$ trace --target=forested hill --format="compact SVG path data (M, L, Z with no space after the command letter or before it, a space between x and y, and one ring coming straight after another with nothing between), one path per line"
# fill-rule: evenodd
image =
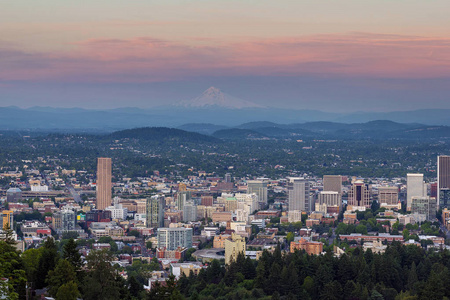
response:
M266 138L267 136L261 133L252 130L246 129L230 128L232 129L225 129L219 130L213 133L213 136L218 138L225 139L255 139Z
M151 299L198 300L262 299L266 300L279 299L292 300L301 299L354 300L358 299L365 300L376 299L391 300L448 299L450 295L449 280L450 254L449 250L439 251L427 250L414 245L403 246L398 242L393 242L382 255L347 246L346 254L337 257L332 254L332 245L326 247L326 253L322 255L309 255L302 251L283 254L279 246L272 252L265 250L257 262L241 254L237 257L237 261L225 266L215 259L197 274L183 275L175 282L173 277L169 278L165 284L155 284L150 292L143 291L142 285L147 283L146 278L147 270L154 270L160 268L155 257L150 264L140 262L129 266L127 270L141 270L125 279L119 275L117 267L110 264L113 258L110 252L92 250L86 258L87 264L83 265L77 246L83 245L81 239L76 242L72 239L64 241L61 251L53 239L48 238L40 248L26 250L21 256L9 240L0 242L0 277L9 279L2 291L15 291L7 295L7 299L25 299L26 281L36 288L48 287L49 295L57 295L56 299L75 299L79 297L86 300L103 299L118 300Z
M213 143L216 142L220 142L220 140L214 137L208 136L194 132L190 132L178 129L162 127L142 127L144 128L126 129L128 130L117 131L110 134L110 137L114 139L122 139L126 138L133 139L138 139L142 141L153 141L157 142L166 141L175 141L181 143L190 143L209 142Z
M212 136L224 139L258 139L265 138L298 140L296 139L329 139L333 140L368 139L376 140L395 139L409 140L428 139L446 139L450 138L450 126L433 126L415 123L398 123L387 120L377 120L364 123L355 123L351 124L330 122L316 122L285 124L279 124L271 122L251 122L242 124L233 128L221 129L212 133ZM200 133L207 133L211 131L211 124L189 124L189 126L184 126L183 129Z
M447 299L450 295L450 289L448 283L450 279L450 251L428 251L416 246L405 246L395 242L386 249L385 254L376 254L369 250L365 252L358 248L353 249L340 257L335 257L329 249L325 255L310 255L299 251L283 255L278 247L273 253L264 251L260 259L256 262L242 255L233 263L225 268L215 261L205 270L201 270L198 275L182 276L178 282L176 287L186 299L203 299L207 300L222 299L284 299L288 300L303 299L332 299L336 300L377 299L391 300L420 299Z

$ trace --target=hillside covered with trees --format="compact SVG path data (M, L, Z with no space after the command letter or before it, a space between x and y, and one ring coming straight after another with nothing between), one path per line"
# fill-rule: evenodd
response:
M21 254L14 249L11 240L0 241L0 293L12 299L24 299L26 294L26 286L38 289L47 288L50 295L58 299L130 299L338 299L443 299L450 296L450 289L448 285L450 278L450 251L437 252L433 250L428 251L413 245L405 246L395 242L389 246L384 254L376 254L369 251L363 252L360 248L348 249L344 255L337 258L329 248L325 255L312 256L303 252L283 253L278 246L273 253L264 251L258 262L240 255L236 261L227 267L215 260L197 275L183 276L176 282L173 277L169 278L166 285L157 284L150 292L144 291L142 283L133 274L126 280L121 277L108 251L93 251L87 256L85 265L81 262L80 255L76 249L77 245L73 239L65 241L62 247L49 238L41 248L27 250Z

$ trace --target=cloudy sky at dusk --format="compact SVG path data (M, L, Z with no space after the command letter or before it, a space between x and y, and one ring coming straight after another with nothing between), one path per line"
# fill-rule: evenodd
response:
M301 109L318 109L326 111L377 111L410 110L424 108L450 108L450 2L446 0L381 0L299 1L273 0L235 1L231 0L163 1L138 0L128 1L17 0L2 2L0 12L0 106L16 105L21 107L40 106L100 108L133 106L145 108L173 103L195 97L209 87L214 86L233 96L267 106Z

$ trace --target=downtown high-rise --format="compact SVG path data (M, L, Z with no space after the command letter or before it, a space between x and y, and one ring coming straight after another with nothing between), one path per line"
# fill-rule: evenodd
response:
M311 212L313 209L313 205L312 200L310 196L310 185L309 181L302 178L289 178L288 187L288 191L289 211L298 211Z
M369 186L366 184L361 180L356 180L352 185L351 189L348 192L348 202L347 200L348 205L360 207L364 206L364 207L368 208L371 206L371 202L370 195L371 195Z
M340 196L342 193L342 176L340 175L324 175L323 178L323 191L329 191L338 192Z
M438 156L437 161L437 171L438 175L437 186L437 200L439 207L444 208L450 208L450 156L446 155L441 155L443 156Z
M424 178L423 174L416 174L408 173L407 176L407 210L409 211L411 210L412 202L412 198L415 197L423 197L427 196L427 190L426 185L424 182Z
M112 163L111 158L98 158L97 165L97 173L96 196L96 208L103 211L107 207L111 205L112 201L112 186L111 182L112 172Z
M268 190L267 186L268 184L268 180L266 179L260 179L256 180L251 180L247 181L247 193L250 194L255 193L258 197L258 201L260 202L261 206L262 207L266 206L268 201Z
M165 200L164 196L159 195L155 195L148 198L147 197L146 204L146 227L149 228L159 228L164 227L164 214Z

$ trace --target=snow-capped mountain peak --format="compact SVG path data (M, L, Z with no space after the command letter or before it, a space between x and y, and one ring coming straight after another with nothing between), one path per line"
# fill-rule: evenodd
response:
M190 100L178 102L178 106L190 107L194 108L198 108L219 107L232 109L251 108L262 108L264 107L255 103L237 98L222 92L220 89L214 87L210 87L201 94L200 96Z

